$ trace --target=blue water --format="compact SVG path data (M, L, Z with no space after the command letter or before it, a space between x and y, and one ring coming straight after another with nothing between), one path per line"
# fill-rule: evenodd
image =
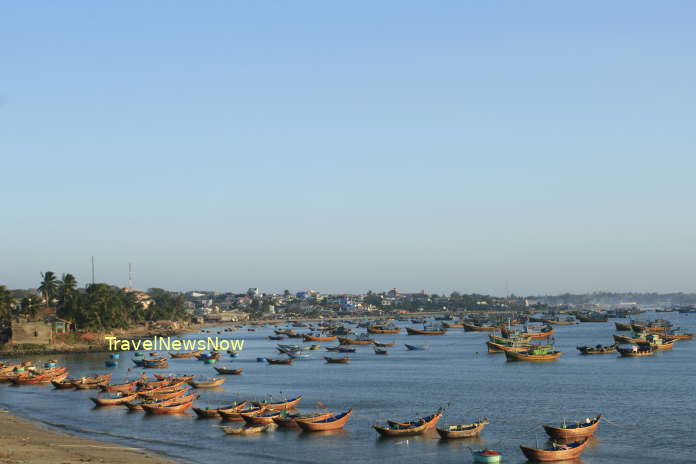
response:
M311 410L321 401L336 413L353 407L353 416L342 432L311 434L285 429L254 436L227 436L217 427L219 420L197 419L193 412L185 416L148 416L119 407L95 409L89 398L95 392L54 390L51 386L12 387L0 385L0 404L16 413L86 436L161 452L187 462L323 463L330 462L375 463L472 463L469 448L491 447L504 453L504 462L517 463L527 462L517 446L543 444L546 436L538 424L577 420L602 412L613 424L603 423L581 460L572 462L589 464L696 463L696 406L694 402L696 341L679 341L673 351L646 358L620 358L616 355L580 356L574 346L611 342L615 324L608 322L558 327L555 337L558 348L565 353L558 361L547 363L506 362L503 354L487 354L484 333L469 333L453 328L444 336L376 335L378 341L397 341L387 357L373 354L372 347L359 347L350 364L326 364L322 357L326 351L313 351L310 360L298 360L291 366L272 366L255 362L258 356L276 357L275 343L297 343L296 339L275 342L267 339L272 329L220 333L220 337L245 339L245 348L240 357L219 362L244 369L243 376L228 376L222 389L202 392L202 405L220 406L238 399L264 399L267 394L291 396L305 395L299 409ZM469 423L484 415L492 420L480 438L445 442L436 436L381 440L370 424L387 419L405 420L430 414L442 405L448 407L443 423ZM118 368L104 368L105 354L51 356L70 367L71 376L113 371L115 382L136 373L129 353L123 353ZM147 371L215 375L213 367L193 359L170 360L169 369ZM696 315L658 314L692 331L696 330ZM406 351L404 343L430 343L428 351ZM186 335L190 338L211 336L202 333Z

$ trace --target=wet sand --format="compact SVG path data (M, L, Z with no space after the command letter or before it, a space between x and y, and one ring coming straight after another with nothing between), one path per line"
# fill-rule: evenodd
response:
M41 424L22 419L2 410L0 414L0 464L18 464L22 463L41 464L62 464L107 463L122 464L140 462L155 464L174 464L174 461L152 454L136 448L126 448L111 444L53 431Z

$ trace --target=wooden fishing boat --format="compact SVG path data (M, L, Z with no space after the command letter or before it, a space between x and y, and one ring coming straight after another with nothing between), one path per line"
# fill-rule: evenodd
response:
M575 314L575 317L581 322L589 323L593 323L608 322L608 316L599 314L591 315Z
M443 322L442 325L446 328L464 328L464 324L460 322L459 323L455 322Z
M564 423L559 426L553 426L543 425L543 427L546 432L551 438L559 440L574 439L576 440L582 438L593 436L600 424L601 414L593 418L586 418L585 420L570 424Z
M368 326L366 329L368 333L375 334L396 334L400 333L401 328L395 327L384 326L380 326L374 325L376 326Z
M656 334L660 334L664 335L672 327L671 324L665 322L661 325L657 325L654 323L639 323L633 322L631 325L632 330L636 332L647 332Z
M271 365L291 365L293 361L293 359L292 358L286 359L279 359L265 358L268 364Z
M327 363L334 363L345 364L349 363L350 359L347 355L341 358L336 358L325 356L324 355L324 359L325 359Z
M335 341L337 338L337 336L323 336L308 334L303 334L302 336L305 341L318 342L324 342Z
M188 409L192 406L192 401L187 402L176 402L169 404L143 404L142 407L145 412L149 414L161 415L178 414L184 413Z
M56 380L51 380L51 384L57 389L75 389L75 387L73 383L73 380L69 379L66 379L58 381Z
M670 332L669 334L668 332L668 337L671 338L678 340L691 340L695 337L693 333L674 333Z
M523 342L506 344L496 343L490 340L486 341L487 349L489 353L501 353L506 351L510 351L521 352L528 351L532 345L528 343Z
M539 330L526 330L521 333L520 336L525 337L531 339L538 339L547 338L553 335L557 330L551 326L546 326Z
M235 369L223 367L214 367L214 368L219 374L230 375L240 375L242 374L244 369L243 368Z
M652 345L654 345L657 349L659 351L669 350L673 349L674 345L677 341L676 339L671 338L667 338L665 339L661 339L655 343L651 341L650 341Z
M222 357L221 353L217 352L213 352L209 353L202 353L195 356L197 360L201 361L212 360L218 360Z
M63 380L67 377L67 367L57 367L55 368L51 368L41 371L26 372L28 371L21 372L16 376L9 379L12 384L16 386L28 385L47 384L53 381L59 382Z
M419 351L426 350L430 347L429 346L428 344L424 344L416 345L405 344L405 346L408 350L415 351Z
M170 358L161 358L152 360L144 359L142 361L142 367L145 368L167 368L168 366L168 359Z
M446 328L437 329L435 328L431 328L417 329L409 327L406 327L407 335L443 335L447 332Z
M299 395L289 400L285 399L281 401L271 402L265 402L255 403L259 406L263 406L267 409L276 410L287 410L292 409L302 401L302 395Z
M420 435L425 433L433 428L441 418L444 410L440 409L437 412L429 416L420 418L407 422L387 421L387 426L381 426L376 424L372 426L381 436L405 436Z
M221 418L225 421L235 422L236 421L242 421L244 420L241 414L246 414L255 413L260 414L266 410L265 406L261 406L250 404L246 402L239 406L229 409L221 409L218 411Z
M224 407L208 409L204 408L200 408L192 407L193 411L201 418L221 418L220 411L225 411L229 413L233 413L243 409L248 406L249 403L247 401L243 401L243 402Z
M166 374L154 374L155 378L161 381L180 382L187 382L193 379L195 375L186 375Z
M118 394L112 397L95 397L89 398L98 406L105 406L120 405L132 401L136 399L138 395L135 393L130 394Z
M142 387L139 391L140 396L147 396L152 394L161 393L166 393L175 391L180 390L186 387L187 382L183 381L167 381L159 386L153 387Z
M266 425L250 426L247 425L242 427L223 426L219 427L227 434L234 435L247 435L259 433L263 432L270 426Z
M362 336L357 338L342 337L338 337L340 344L345 345L370 345L374 343L374 339Z
M382 343L374 342L374 345L381 348L392 347L396 344L395 343L393 340L392 342L386 343Z
M287 411L281 411L279 415L273 419L276 424L280 427L286 427L290 428L295 427L299 427L297 424L296 419L303 419L313 421L317 421L325 419L334 415L333 413L328 411L324 412L307 414L288 414Z
M488 419L485 417L475 423L469 424L452 425L444 428L436 427L436 429L441 438L446 439L450 439L465 438L477 436L480 434L488 423Z
M97 389L104 385L107 385L110 381L112 377L112 374L108 374L104 375L91 377L85 377L73 380L73 386L77 389Z
M134 392L136 388L139 381L138 379L132 381L119 384L112 384L100 385L101 391L115 393L115 392L128 393Z
M560 357L563 353L559 351L551 351L547 349L534 349L524 352L504 351L507 361L528 361L537 362L552 361Z
M616 322L615 320L614 324L617 331L627 331L632 330L631 323Z
M540 322L542 322L546 324L555 325L573 325L577 324L577 321L569 319L564 320L558 319L556 319L542 318Z
M616 342L622 344L632 344L636 343L647 342L647 337L640 335L633 337L623 335L613 334L613 337Z
M304 432L310 432L336 430L340 430L350 418L352 414L352 409L348 409L348 410L340 414L327 417L319 420L313 419L295 419L296 423Z
M143 392L138 392L138 396L144 399L149 400L164 400L171 399L183 396L190 393L190 390L184 387L179 387L175 389L170 391Z
M156 404L163 405L176 403L181 402L194 401L198 395L194 394L189 395L177 397L176 398L157 400L143 399L137 402L133 401L122 403L131 411L143 411L142 405L147 404Z
M618 346L617 349L621 357L639 357L650 356L654 355L658 351L655 346L647 343L640 343L627 346Z
M388 351L386 349L374 348L374 351L376 355L388 355Z
M259 414L240 414L243 420L249 425L260 425L275 424L274 419L280 416L280 411L271 410L267 410Z
M475 332L486 331L496 331L501 329L501 326L491 325L482 325L467 323L462 323L464 330L468 332L477 331Z
M578 441L566 444L553 443L549 448L541 449L533 448L520 445L520 448L525 456L530 460L543 462L554 461L569 460L574 459L580 456L589 442L589 438L584 438Z
M607 346L600 345L592 346L579 346L575 348L580 352L584 355L599 354L607 354L616 352L617 343Z
M197 356L201 354L201 351L194 351L184 352L178 351L180 352L170 352L168 353L171 358L174 359L191 358Z
M196 381L192 380L188 382L193 388L201 389L202 388L214 388L219 386L223 384L226 380L223 376L219 378L214 378L210 380L206 381Z

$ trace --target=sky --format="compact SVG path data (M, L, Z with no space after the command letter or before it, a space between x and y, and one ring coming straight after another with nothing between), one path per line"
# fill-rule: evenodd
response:
M0 283L13 288L36 287L42 271L71 272L84 284L91 280L91 255L97 280L125 286L133 262L135 288L246 290L249 286L271 291L314 289L328 293L388 290L533 295L593 291L696 291L695 143L696 139L696 4L688 1L482 2L403 1L138 2L5 2L0 8Z

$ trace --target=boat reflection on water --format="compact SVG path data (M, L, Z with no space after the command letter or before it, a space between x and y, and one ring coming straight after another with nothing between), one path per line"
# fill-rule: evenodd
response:
M458 447L464 449L468 448L481 449L492 447L494 447L494 444L490 444L490 446L485 446L490 443L484 438L480 436L475 436L473 437L467 437L453 440L441 439L438 440L438 445L450 447L454 449Z
M553 464L583 464L586 462L581 459L583 458L576 458L574 459L565 460L547 461L552 463ZM539 464L540 461L532 460L528 460L523 463L524 464Z
M343 438L347 438L350 436L350 432L343 429L337 430L318 431L308 432L301 432L298 436L298 438L306 440L309 439L333 437Z

